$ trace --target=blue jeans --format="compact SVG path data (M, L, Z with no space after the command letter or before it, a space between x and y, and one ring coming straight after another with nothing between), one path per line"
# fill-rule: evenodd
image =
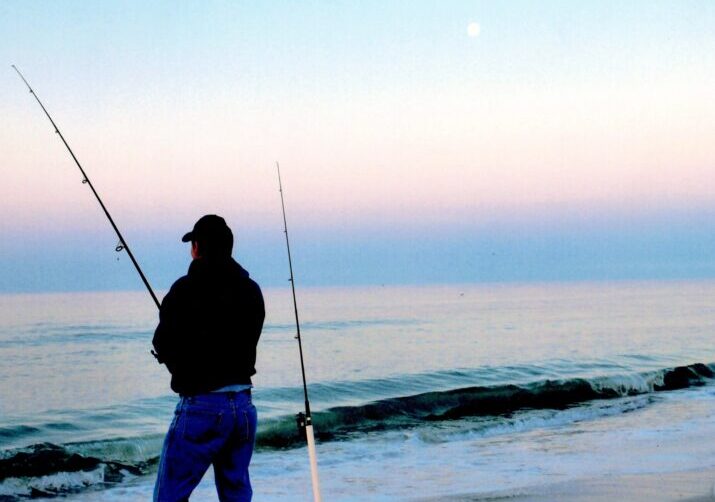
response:
M188 501L189 497L209 467L213 464L217 491L220 501L251 501L252 493L248 469L255 441L257 418L256 408L252 404L250 391L238 392L220 392L181 398L176 408L175 415L165 439L160 461L154 495L154 502L173 502Z

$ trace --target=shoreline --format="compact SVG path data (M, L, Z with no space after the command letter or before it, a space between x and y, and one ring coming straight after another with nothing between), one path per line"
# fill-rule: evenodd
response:
M505 500L519 502L594 502L617 501L642 502L715 502L715 466L703 469L660 473L616 475L582 479L538 486L526 487L503 491L443 496L414 499L421 502L435 502L439 500L446 502L500 501Z

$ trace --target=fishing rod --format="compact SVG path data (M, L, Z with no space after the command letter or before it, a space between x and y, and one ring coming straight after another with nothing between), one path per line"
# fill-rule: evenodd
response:
M125 250L127 253L157 307L160 308L160 303L138 263L117 226L78 160L57 126L52 118L28 82L15 65L11 65L27 86L30 92L34 97L51 123L55 130L66 147L83 176L82 183L87 184L96 198L106 216L118 237L119 241L115 249L117 253Z
M295 289L295 285L289 241L284 200L279 163L276 162L281 200L284 229L288 258L290 274L290 279L296 325L296 338L298 342L300 358L305 404L305 414L299 413L297 417L299 428L305 431L307 442L310 461L312 485L314 502L320 502L321 498L319 482L317 460L314 435L306 379L298 311Z

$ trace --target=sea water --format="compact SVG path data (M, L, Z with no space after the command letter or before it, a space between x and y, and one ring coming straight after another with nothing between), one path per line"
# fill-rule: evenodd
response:
M715 282L668 282L324 288L298 289L306 370L317 438L318 459L324 500L406 500L468 493L483 496L525 493L543 484L619 474L664 472L715 466L715 343ZM177 398L169 391L169 373L148 354L158 314L145 291L14 295L0 295L0 500L40 499L60 495L70 500L150 500L158 456ZM311 500L307 450L295 426L294 415L304 407L290 290L266 288L267 319L259 345L254 400L259 412L259 431L251 472L256 500ZM210 471L195 493L194 500L216 500Z

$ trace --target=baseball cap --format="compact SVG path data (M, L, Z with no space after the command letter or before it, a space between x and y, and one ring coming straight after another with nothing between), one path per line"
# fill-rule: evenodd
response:
M226 242L228 241L233 242L233 234L223 218L216 215L210 214L202 217L195 223L193 230L185 234L182 238L182 242L197 241Z

